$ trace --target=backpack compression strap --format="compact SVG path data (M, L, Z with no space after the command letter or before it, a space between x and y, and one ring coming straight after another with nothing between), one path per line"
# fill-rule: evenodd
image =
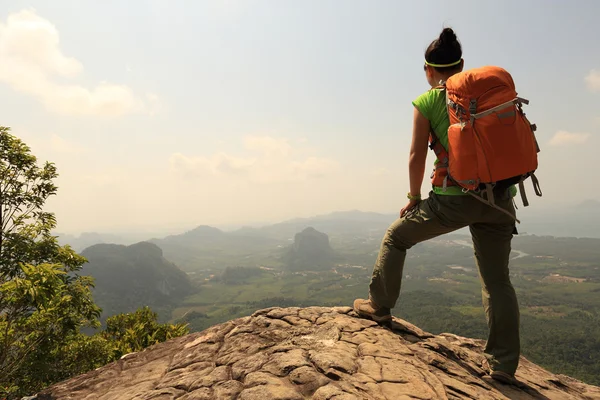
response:
M487 200L470 190L466 190L468 191L464 192L470 195L480 201L500 211L509 216L513 219L518 223L520 224L520 220L515 215L504 209L495 204L496 203L489 200L490 199ZM493 199L493 194L491 194L491 195Z
M453 186L455 185L454 181L449 181L448 176L449 156L447 150L443 146L433 131L432 129L430 132L430 142L429 147L435 154L437 158L438 162L435 166L435 169L432 176L433 180L433 184L436 186L442 186L445 192L447 186ZM442 170L446 170L446 174L442 177L440 174Z

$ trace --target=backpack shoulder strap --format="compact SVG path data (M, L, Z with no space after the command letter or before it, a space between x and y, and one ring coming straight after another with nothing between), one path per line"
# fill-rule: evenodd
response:
M440 164L439 167L448 167L449 157L447 150L443 146L434 131L430 128L430 140L429 149L433 150Z

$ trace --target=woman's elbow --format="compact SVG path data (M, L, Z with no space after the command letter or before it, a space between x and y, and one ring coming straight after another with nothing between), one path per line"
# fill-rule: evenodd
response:
M427 154L426 152L418 151L411 151L409 155L409 163L412 164L418 164L425 163L426 158Z

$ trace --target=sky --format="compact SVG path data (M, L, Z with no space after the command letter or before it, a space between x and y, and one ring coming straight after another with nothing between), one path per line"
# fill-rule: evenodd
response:
M108 0L0 1L0 123L26 142L40 161L53 161L59 169L58 194L47 202L48 209L56 213L59 232L173 231L203 224L225 226L264 223L343 210L395 212L405 205L408 188L408 156L412 125L412 100L428 89L422 67L425 48L446 25L454 28L462 44L466 68L499 64L513 75L520 96L530 100L526 115L537 124L540 147L538 176L545 196L536 199L529 185L530 209L548 209L600 198L596 174L600 127L600 44L596 25L600 2L589 0L570 2L544 0L491 2L464 1L264 0ZM434 158L429 155L423 194L430 189L428 177Z

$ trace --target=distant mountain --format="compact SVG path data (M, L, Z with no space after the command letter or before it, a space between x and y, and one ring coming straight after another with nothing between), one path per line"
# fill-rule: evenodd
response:
M293 270L320 270L332 268L338 258L329 243L328 235L311 227L309 227L295 235L294 242L284 254L283 259L287 268Z
M286 242L268 237L253 230L246 231L224 232L216 228L208 226L200 226L194 229L179 235L173 235L160 239L153 239L149 241L155 244L163 250L165 257L179 265L183 270L190 271L201 269L222 269L232 266L255 266L262 263L269 263L269 258L274 261L273 251L283 246Z
M330 236L343 237L370 236L381 236L385 230L397 217L396 215L381 214L372 212L364 212L353 210L349 211L338 212L306 218L298 218L258 228L252 228L246 227L233 232L243 234L249 236L263 236L283 240L288 240L294 237L295 234L309 227L325 233Z
M165 242L185 244L191 244L195 245L200 241L207 243L212 243L220 241L227 234L219 229L211 226L202 225L193 229L182 234L172 235L166 237L161 241Z
M600 210L600 201L593 199L587 199L580 203L578 207L579 208Z
M176 303L185 296L194 292L194 288L188 276L174 264L164 258L162 250L154 244L146 242L142 242L128 246L109 244L98 244L90 247L83 251L82 255L88 259L89 263L85 264L80 274L95 277L94 299L103 309L102 318L118 313L134 311L141 306L148 305L156 311L160 309Z
M75 251L80 252L91 245L106 243L115 244L127 244L127 240L122 237L117 235L92 232L82 232L79 236L57 233L58 240L61 245L70 245Z
M185 233L149 240L163 249L165 257L174 262L185 271L195 271L205 269L222 269L234 266L244 267L262 265L280 267L282 260L282 249L286 248L294 239L296 234L310 227L336 239L345 238L372 237L381 238L389 224L394 221L395 216L375 213L355 211L346 211L306 218L295 219L262 227L244 227L227 233L211 226L200 226Z

